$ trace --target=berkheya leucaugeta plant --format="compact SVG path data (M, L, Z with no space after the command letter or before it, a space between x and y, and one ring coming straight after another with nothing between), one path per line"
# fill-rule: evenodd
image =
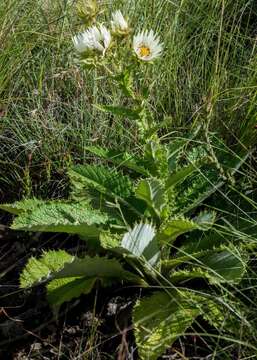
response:
M17 230L76 234L87 242L90 253L83 256L72 255L62 250L44 252L40 258L30 258L20 278L21 288L46 283L49 303L57 310L64 302L91 292L96 285L108 286L116 282L149 288L136 303L133 312L134 331L141 359L155 359L194 323L198 316L202 316L215 327L224 327L224 322L230 324L232 316L224 304L222 297L217 290L217 285L234 284L240 282L245 270L245 263L241 257L240 249L234 247L216 234L215 229L216 213L198 208L204 201L225 183L224 172L231 177L245 159L228 152L219 139L215 139L216 153L214 162L207 146L196 141L199 128L193 134L168 143L158 136L160 125L156 123L148 105L147 92L144 88L141 94L134 84L134 77L137 73L140 62L149 65L163 53L163 46L153 31L144 31L132 37L132 30L120 11L113 14L111 24L112 31L97 23L97 8L93 6L90 18L90 7L84 8L83 19L95 23L73 39L82 66L95 67L106 73L107 80L115 81L128 99L129 106L113 104L96 106L101 110L133 121L139 132L141 156L122 152L117 149L104 149L100 147L88 147L87 151L103 160L104 165L75 165L68 170L71 186L70 199L61 201L28 199L12 204L3 204L0 208L17 215L11 227ZM193 279L201 279L197 291L193 286ZM215 293L218 300L212 301ZM215 165L219 159L219 168ZM220 165L223 170L220 175Z

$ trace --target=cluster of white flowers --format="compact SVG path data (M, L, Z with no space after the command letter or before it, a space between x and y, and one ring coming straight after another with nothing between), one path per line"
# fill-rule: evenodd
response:
M84 53L90 51L96 50L104 55L106 51L109 47L111 43L111 35L109 31L104 25L100 25L99 28L95 26L88 28L85 32L81 33L80 33L73 38L73 43L76 49L79 53Z
M103 25L98 26L100 27L95 26L88 28L85 32L80 33L73 37L73 43L77 51L81 54L91 51L95 51L98 52L104 56L107 50L110 46L112 41L112 37L111 32ZM136 55L140 60L145 61L151 61L155 59L160 56L163 50L163 44L161 44L159 37L151 30L149 31L143 31L135 35L133 39L133 49ZM120 9L112 14L111 26L113 34L121 35L128 34L130 30L128 23L122 14Z

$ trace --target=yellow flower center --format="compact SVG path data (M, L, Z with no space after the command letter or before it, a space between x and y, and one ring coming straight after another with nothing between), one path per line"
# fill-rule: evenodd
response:
M141 57L145 57L149 56L151 52L149 47L148 47L144 45L142 45L139 49L139 53Z

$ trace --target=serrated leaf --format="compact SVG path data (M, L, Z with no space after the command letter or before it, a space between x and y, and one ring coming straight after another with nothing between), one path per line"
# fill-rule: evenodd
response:
M75 234L83 234L89 237L95 237L99 236L99 227L107 223L108 221L108 216L100 211L90 208L87 203L80 203L53 202L49 203L43 204L41 206L28 213L23 213L16 218L10 228L17 230L51 232L61 232Z
M141 257L145 259L151 266L156 266L159 260L160 256L160 249L157 241L155 236L156 232L154 228L150 224L146 224L140 223L124 235L121 243L121 247L127 250L136 257Z
M112 249L120 246L121 240L121 236L118 234L114 234L110 232L101 232L100 235L100 243L103 248L108 249Z
M153 178L149 178L151 179L145 179L140 181L135 191L136 197L145 201L149 207L153 209L159 217L166 204L165 190L160 180Z
M172 272L169 277L169 280L174 284L182 283L183 284L194 279L202 278L205 279L209 280L211 276L210 276L208 272L200 268L199 269L195 268L197 269L185 270L180 270Z
M135 95L133 89L133 78L130 70L126 69L125 71L115 77L115 78L118 82L118 83L122 90L125 95L134 99L135 97Z
M176 172L171 174L168 178L166 182L166 189L168 189L171 187L173 187L182 182L190 175L197 170L197 168L195 164L191 164L186 166L181 169L176 171Z
M199 260L206 270L209 271L211 276L213 280L212 282L224 282L239 283L241 280L246 270L245 265L239 253L234 250L234 253L230 250L219 251L215 252L211 254L207 255Z
M138 300L133 311L133 322L134 322L136 342L138 347L138 351L141 359L155 360L165 352L166 348L170 347L175 340L185 332L187 328L191 325L196 317L200 314L200 310L197 306L186 293L178 292L175 291L168 294L164 291L160 292L157 292L148 297Z
M208 166L201 168L201 173L191 175L187 178L185 183L178 185L177 190L176 205L174 205L174 211L178 214L183 214L187 213L201 204L208 198L225 184L225 180L221 179L219 171L213 165L209 164ZM249 156L250 152L244 154L241 158L236 155L227 154L227 152L222 152L219 158L222 166L229 171L231 175L235 174Z
M202 251L191 253L183 252L178 251L178 254L176 254L176 257L166 260L162 260L161 265L162 263L162 269L165 273L179 265L184 264L191 264L195 261L197 262L198 259L206 255L212 254L215 250L205 250L207 251Z
M83 258L74 257L64 251L49 251L41 256L39 259L31 258L22 272L20 279L21 288L29 287L44 280L49 282L47 287L48 293L48 299L52 305L59 306L64 302L68 301L81 295L89 293L93 287L95 282L99 280L106 286L110 285L114 282L130 282L142 286L146 285L143 279L131 272L124 269L118 260L101 257L91 257L87 256Z
M26 199L12 203L13 204L2 204L0 205L0 209L6 211L15 215L19 215L21 213L28 211L32 211L33 209L45 204L45 201L34 198L32 199Z
M74 258L72 262L64 265L60 271L52 273L51 277L53 279L81 277L89 278L108 279L130 281L143 285L143 281L139 277L128 271L124 270L124 269L118 260L95 256L95 257L87 256L83 258Z
M31 257L22 272L20 276L20 286L23 288L29 287L39 282L44 279L48 278L52 272L57 271L63 268L64 264L72 262L73 256L62 250L57 251L49 251L45 253L38 259Z
M181 152L184 147L189 141L187 138L182 138L184 139L176 139L171 142L171 144L169 144L167 148L168 152L168 167L170 172L174 173L178 165L178 158Z
M164 353L166 349L171 347L175 340L179 337L185 334L186 330L190 327L198 315L202 315L208 322L219 329L224 328L228 311L224 312L224 307L217 301L213 301L209 298L196 294L191 291L181 290L175 291L168 292L162 291L157 292L148 297L143 298L137 301L133 313L133 319L135 331L135 336L139 354L141 359L155 360Z
M47 286L47 299L51 305L56 307L61 305L65 302L67 302L73 299L78 297L83 294L89 294L92 290L97 279L98 278L89 278L91 279L83 278L63 278L61 279L52 280Z
M135 157L135 156L125 152L119 152L121 151L111 149L111 150L100 148L102 147L91 146L84 149L99 157L106 160L110 161L114 164L120 166L133 170L138 173L142 175L148 176L149 172L141 165L142 161L140 158Z
M199 225L199 229L207 231L207 230L211 229L215 222L216 218L216 212L212 211L203 211L193 219L194 222Z
M200 230L204 231L208 230L212 226L215 219L214 214L216 213L212 213L212 215L205 213L201 213L199 216L195 218L195 221L190 220L183 217L179 218L175 218L169 221L157 236L158 240L166 243L169 242L169 244L173 243L177 237L185 233L195 230ZM213 221L211 223L208 221Z
M104 194L108 196L123 198L128 198L132 193L132 184L128 176L123 175L119 172L106 168L102 166L88 165L78 165L73 167L68 171L71 181L72 185L78 182L87 187L91 187Z

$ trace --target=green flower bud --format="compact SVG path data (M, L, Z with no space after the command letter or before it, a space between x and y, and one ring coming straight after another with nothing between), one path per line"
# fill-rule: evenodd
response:
M97 2L96 0L78 0L77 6L78 16L87 24L91 23L96 17L98 13L98 9Z

